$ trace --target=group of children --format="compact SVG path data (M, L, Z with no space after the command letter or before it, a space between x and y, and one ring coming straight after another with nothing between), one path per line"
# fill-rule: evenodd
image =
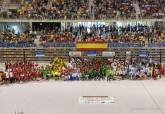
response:
M128 68L129 72L128 70L129 74L127 75L132 79L136 79L140 78L141 79L145 79L150 78L148 79L153 78L153 79L162 78L160 77L164 75L164 69L163 65L161 65L153 63L154 64L150 64L144 65L146 64L140 64L136 66L134 65L129 65L129 70Z
M40 74L38 65L31 62L30 61L26 62L19 61L14 63L8 62L6 62L5 65L5 70L3 74L1 74L1 79L0 81L3 83L11 83L23 81L33 80L39 78L37 77L41 77L41 74Z
M156 79L160 78L165 74L165 70L164 66L159 64L153 63L141 63L137 64L134 63L130 64L126 63L123 61L115 60L103 59L99 59L93 58L95 59L90 59L74 58L69 62L63 61L63 63L59 68L55 68L59 66L59 63L55 62L52 63L52 65L48 65L45 67L43 66L39 67L38 64L29 61L25 62L21 62L21 61L13 63L7 62L5 64L5 71L4 73L0 73L0 80L1 84L6 83L25 82L28 81L46 79L55 79L55 77L58 77L58 79L63 80L109 80L125 80L123 79L139 80L152 79L150 78Z

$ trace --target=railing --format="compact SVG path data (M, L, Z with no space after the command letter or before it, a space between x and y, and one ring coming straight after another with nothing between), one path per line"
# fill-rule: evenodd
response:
M122 42L124 43L109 43L109 47L111 48L122 47L126 48L131 47L145 47L145 44L143 43L128 43Z
M34 48L2 48L4 49L0 49L0 61L20 61L18 60L25 61L50 61L54 59L56 57L63 57L69 59L69 52L72 51L73 53L74 49L68 48L70 49L58 48L48 48L44 49ZM126 48L121 48L120 50L116 50L112 48L108 50L111 52L115 52L116 53L115 55L116 59L118 57L122 57L124 60L126 56L126 52L129 51L131 52L131 57L145 57L143 56L147 54L143 52L147 52L148 57L153 59L157 61L161 60L160 59L160 57L162 61L165 61L165 51L163 49L159 49L145 48L144 49L140 48L133 48L129 49L131 48L124 49ZM95 52L97 53L95 57L102 57L101 54L103 52L97 51ZM86 56L86 52L82 52L82 57ZM43 56L38 56L38 54L39 53Z
M44 47L76 47L76 43L47 43L42 46Z
M11 48L18 47L22 48L27 47L36 47L36 44L32 44L27 42L13 43L7 42L1 42L0 40L0 47L4 47Z
M155 47L165 47L165 42L160 42L162 43L149 43L148 47L154 48Z
M0 61L20 61L18 60L25 61L50 61L54 59L54 57L62 57L67 58L69 57L69 53L70 49L45 49L29 48L3 48L4 49L0 49ZM41 52L42 56L38 56L38 53Z
M121 18L117 19L100 19L102 20L96 19L28 19L24 18L24 19L14 17L10 18L2 18L0 15L0 22L53 22L51 23L56 22L65 22L63 23L70 22L74 23L81 22L103 22L107 23L111 22L115 22L119 21L124 23L127 22L138 22L140 21L145 22L149 22L147 23L151 22L154 22L165 21L165 18L161 19L155 19L157 18L149 19L139 19L141 20L137 19L119 19Z

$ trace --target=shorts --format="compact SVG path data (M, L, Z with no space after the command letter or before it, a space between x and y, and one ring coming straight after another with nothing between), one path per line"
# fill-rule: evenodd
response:
M5 78L5 81L9 81L11 79L9 78Z

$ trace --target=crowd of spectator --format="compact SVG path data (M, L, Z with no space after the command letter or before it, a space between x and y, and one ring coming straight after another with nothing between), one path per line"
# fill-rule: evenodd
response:
M23 0L17 13L19 18L25 18L42 19L86 19L90 17L89 12L89 7L88 0L32 0Z
M159 28L155 29L153 29L151 34L150 41L152 43L158 43L165 42L165 31L163 29Z
M119 19L117 18L124 19L132 19L137 18L137 14L139 17L151 19L152 18L163 18L165 15L165 7L164 9L165 4L164 0L92 0L92 2L88 0L22 0L20 1L15 1L16 6L19 6L18 10L14 11L9 9L2 5L0 5L0 16L6 18L10 18L31 19ZM139 11L138 9L140 9L140 13Z
M75 41L74 38L73 34L70 32L61 32L53 30L48 30L50 31L43 31L41 37L40 41L42 42L40 43L44 42L42 43L47 42L74 42Z
M19 33L15 33L15 30L13 29L7 29L5 30L0 35L0 47L31 47L35 46L34 42L35 38L35 35L28 30L23 31L25 32Z
M142 17L145 18L161 18L165 16L165 1L163 0L139 0L139 5L141 12Z
M80 25L76 27L74 27L72 26L67 28L66 30L61 30L47 31L43 31L43 35L41 36L40 41L43 43L41 44L52 43L67 43L86 42L100 42L119 43L134 43L145 44L145 42L149 37L150 31L149 33L149 28L146 26L139 25L137 26L129 26L123 27L111 26L101 25L103 26L98 26L94 25L90 27L82 26L84 25Z
M57 28L53 30L48 29L44 29L40 31L37 35L37 32L33 32L28 29L22 32L15 33L15 29L7 29L3 31L0 35L0 47L34 47L38 46L43 47L75 47L77 42L106 42L110 44L110 47L124 47L122 46L131 47L142 47L146 45L156 43L162 46L165 46L165 32L163 28L157 27L152 27L146 26L139 24L138 24L134 26L126 25L128 26L121 26L121 27L114 25L93 25L89 27L83 25L75 26L69 26L64 29L60 28Z
M96 19L104 19L119 18L135 18L136 16L136 14L135 9L133 5L133 1L129 0L94 0L94 15Z
M17 13L19 18L25 18L44 19L86 19L93 18L93 15L95 19L102 19L119 18L123 17L128 18L135 18L136 16L135 7L134 9L133 3L132 1L126 0L111 0L113 1L105 0L94 0L92 5L88 0L71 0L67 1L63 0L39 0L33 1L29 0L31 1L23 1L20 6Z

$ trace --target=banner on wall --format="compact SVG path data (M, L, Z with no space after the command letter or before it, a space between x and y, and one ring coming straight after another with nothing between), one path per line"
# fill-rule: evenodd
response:
M102 51L102 56L105 57L114 57L115 56L115 52L104 51L103 53Z
M142 50L138 52L139 57L148 57L149 56L149 52L148 51L144 51Z
M70 51L69 54L69 56L74 57L81 57L82 56L82 52L80 51Z
M76 48L79 50L104 50L108 49L108 43L104 42L79 42L76 44Z

